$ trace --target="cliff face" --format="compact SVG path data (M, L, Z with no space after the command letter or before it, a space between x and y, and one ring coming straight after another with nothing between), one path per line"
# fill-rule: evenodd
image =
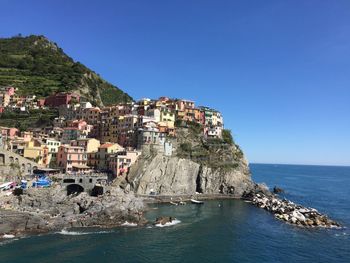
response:
M191 143L190 153L187 157L182 148L187 148L183 145L184 140L183 134L179 133L178 138L172 140L174 147L173 156L168 157L159 152L152 155L143 154L141 158L132 166L124 184L129 184L131 188L135 193L148 195L151 191L161 195L195 194L197 192L205 194L230 194L238 198L242 196L244 192L248 192L253 189L254 185L251 179L248 164L238 146L217 142L215 146L211 146L207 148L207 153L202 152L201 158L199 158L194 149L204 151L201 147L208 143L198 141L196 137L186 137L186 143ZM187 130L186 134L192 133Z
M176 157L165 157L160 152L153 158L146 158L142 157L131 169L127 179L135 192L139 194L148 194L153 191L159 194L188 194L195 193L196 189L196 180L200 169L200 165L190 160L183 159Z
M148 194L152 192L162 195L193 194L197 192L207 194L231 194L237 197L241 197L244 192L249 192L254 185L250 178L249 169L246 162L242 162L237 168L233 168L226 170L215 170L207 166L202 165L191 160L177 157L166 157L159 153L152 159L142 157L131 169L127 179L132 189L138 194Z

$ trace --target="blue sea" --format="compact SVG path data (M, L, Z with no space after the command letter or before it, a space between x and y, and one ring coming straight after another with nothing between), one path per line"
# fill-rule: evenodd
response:
M154 205L146 215L151 221L161 215L175 216L178 220L174 225L163 227L150 226L141 228L129 226L113 229L78 229L8 241L0 245L0 262L103 262L263 262L350 262L350 167L252 164L251 171L256 182L264 182L271 188L276 185L286 190L285 196L292 201L313 207L342 223L346 227L341 229L304 229L289 225L277 220L269 213L241 200L224 200L208 201L203 205L188 204L184 206Z

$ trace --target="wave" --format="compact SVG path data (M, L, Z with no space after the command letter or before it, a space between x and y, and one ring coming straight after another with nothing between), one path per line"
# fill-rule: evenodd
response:
M97 234L101 234L112 233L109 231L103 231L87 232L70 231L69 231L65 229L64 229L59 232L57 232L57 234L66 235L70 235L75 236L84 235Z
M138 226L137 225L137 223L134 223L126 221L120 226L134 227Z
M163 225L161 224L160 223L155 225L157 227L166 227L175 225L181 223L181 221L177 219L175 219L171 222L168 222Z
M9 234L5 234L1 237L4 239L10 239L15 238L15 235Z

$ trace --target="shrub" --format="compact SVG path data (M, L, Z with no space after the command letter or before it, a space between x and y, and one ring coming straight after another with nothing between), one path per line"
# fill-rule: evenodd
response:
M190 143L184 143L180 144L180 149L185 152L191 152L192 148L192 144Z
M222 132L222 137L224 142L228 144L233 145L234 143L233 136L232 138L231 130L225 129Z

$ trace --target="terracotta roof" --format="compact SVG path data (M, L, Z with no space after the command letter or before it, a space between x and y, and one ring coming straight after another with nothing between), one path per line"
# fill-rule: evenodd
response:
M107 143L103 144L99 147L102 148L108 148L114 145L115 144L110 143Z

